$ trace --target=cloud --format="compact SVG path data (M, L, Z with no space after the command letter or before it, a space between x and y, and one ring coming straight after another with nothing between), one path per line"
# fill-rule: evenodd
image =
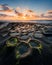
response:
M0 5L0 9L4 10L7 11L5 10L11 11L12 9L12 8L5 4L4 5Z
M52 10L48 10L47 12L48 14L52 14Z
M33 11L31 10L27 10L27 12L29 12L33 13Z
M5 4L4 5L0 5L0 20L52 20L52 10L49 10L44 13L42 13L38 15L37 13L30 9L23 9L23 12L22 9L19 7L18 7L15 9L12 8Z
M50 10L48 11L43 15L48 17L51 16L52 16L52 11Z
M17 7L16 10L19 11L22 9L19 7Z
M40 17L45 18L52 18L52 10L48 10L50 11L46 11L46 12L41 14Z
M15 16L16 14L14 12L13 8L12 8L7 5L0 5L0 14L12 16Z

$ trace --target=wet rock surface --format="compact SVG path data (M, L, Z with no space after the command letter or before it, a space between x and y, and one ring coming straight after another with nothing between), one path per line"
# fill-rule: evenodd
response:
M52 65L52 25L48 24L40 24L34 23L36 24L32 23L1 23L0 21L0 65L28 65L26 64L31 65ZM9 40L11 39L13 38L13 40L11 41ZM7 44L9 43L9 47ZM9 41L11 42L7 42L8 41ZM14 40L14 44L13 42Z

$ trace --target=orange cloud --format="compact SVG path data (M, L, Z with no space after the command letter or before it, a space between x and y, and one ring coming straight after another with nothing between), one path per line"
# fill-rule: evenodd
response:
M52 20L52 10L50 10L44 13L41 13L39 16L37 13L32 10L28 9L23 9L23 12L21 12L21 8L19 7L17 7L14 11L14 9L8 6L2 5L4 6L0 5L0 20Z
M10 16L15 16L16 14L14 12L13 8L10 7L6 5L0 5L0 14L1 14L5 15L3 14Z
M48 14L52 14L52 10L48 10L47 12Z

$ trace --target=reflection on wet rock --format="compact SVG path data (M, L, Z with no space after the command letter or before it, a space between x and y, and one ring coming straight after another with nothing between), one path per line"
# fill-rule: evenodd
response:
M52 60L51 62L52 58L52 25L48 24L34 23L0 23L0 65L5 65L3 64L8 65L17 65L15 64L19 65L17 64L22 65L26 65L24 64L33 65L48 65L48 63L51 63L49 65L51 65L52 64ZM51 58L51 61L50 59Z

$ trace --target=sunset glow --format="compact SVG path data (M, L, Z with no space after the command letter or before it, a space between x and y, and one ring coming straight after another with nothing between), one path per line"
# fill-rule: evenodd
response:
M20 0L20 1L17 0L17 1L15 0L15 3L13 2L13 4L12 3L10 4L10 2L8 1L7 2L9 5L5 4L2 5L0 4L0 20L52 20L52 9L50 5L51 5L51 2L50 1L48 2L48 1L45 1L45 2L40 0L42 4L40 4L39 0L38 1L34 1L34 0L28 0L28 2L24 0L22 1ZM0 3L2 3L2 1ZM20 3L22 3L21 5ZM50 4L50 5L47 4ZM34 3L34 4L33 4ZM40 5L39 4L40 4ZM44 5L43 4L44 4Z

